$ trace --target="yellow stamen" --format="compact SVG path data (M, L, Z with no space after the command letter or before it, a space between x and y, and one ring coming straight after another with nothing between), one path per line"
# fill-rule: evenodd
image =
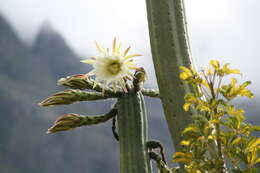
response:
M121 69L121 67L120 63L116 62L114 62L110 64L107 68L108 72L112 74L113 75L118 74L118 73Z

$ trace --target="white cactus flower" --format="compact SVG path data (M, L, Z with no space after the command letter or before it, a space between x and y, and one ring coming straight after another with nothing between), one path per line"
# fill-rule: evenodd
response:
M132 77L133 75L131 71L133 69L137 69L136 65L133 63L133 59L131 58L138 56L142 56L139 54L135 54L127 55L130 49L130 47L127 48L124 52L120 52L121 44L117 45L116 40L117 39L114 39L112 52L109 52L109 49L106 49L101 46L97 43L96 42L96 47L100 55L98 56L91 57L91 59L84 60L80 61L84 63L90 64L95 68L86 75L91 76L95 76L95 83L97 83L101 84L104 88L108 87L112 87L115 90L119 87L126 91L126 84L125 79L133 78Z

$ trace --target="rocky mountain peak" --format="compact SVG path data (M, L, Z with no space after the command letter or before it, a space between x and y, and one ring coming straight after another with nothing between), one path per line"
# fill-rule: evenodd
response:
M54 55L54 56L61 52L70 55L74 54L72 50L71 50L62 36L53 28L51 23L49 21L45 21L40 28L35 40L33 50L37 55L37 53L41 54L44 53L47 55Z

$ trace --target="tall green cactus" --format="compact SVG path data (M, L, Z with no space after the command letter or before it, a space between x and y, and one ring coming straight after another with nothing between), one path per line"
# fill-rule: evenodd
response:
M191 58L188 39L184 7L184 3L183 0L146 0L147 6L147 11L151 45L154 65L156 73L160 94L163 105L165 115L174 145L176 151L180 150L181 133L186 126L191 122L191 112L185 112L182 108L185 94L191 90L190 86L183 84L179 77L179 66L191 66Z
M123 95L118 100L118 115L117 117L118 121L118 125L120 144L120 173L151 173L151 168L148 154L147 150L146 145L148 138L147 119L147 115L143 96L140 91L136 92L132 90L130 92Z

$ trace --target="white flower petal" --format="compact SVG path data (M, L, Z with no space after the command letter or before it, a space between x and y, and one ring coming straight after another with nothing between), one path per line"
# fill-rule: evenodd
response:
M132 74L131 69L135 69L137 68L135 64L133 62L132 58L136 56L140 56L140 54L136 54L128 55L127 57L127 54L130 49L130 47L125 50L124 52L120 52L121 44L117 46L116 40L116 38L113 42L112 51L111 55L108 49L103 48L102 46L97 43L96 42L96 47L100 55L93 58L89 60L83 60L84 63L88 63L92 65L94 69L88 73L88 75L95 76L95 83L97 83L101 84L103 88L112 86L115 91L117 88L121 88L125 91L126 89L125 78L132 78L133 76L133 72Z

